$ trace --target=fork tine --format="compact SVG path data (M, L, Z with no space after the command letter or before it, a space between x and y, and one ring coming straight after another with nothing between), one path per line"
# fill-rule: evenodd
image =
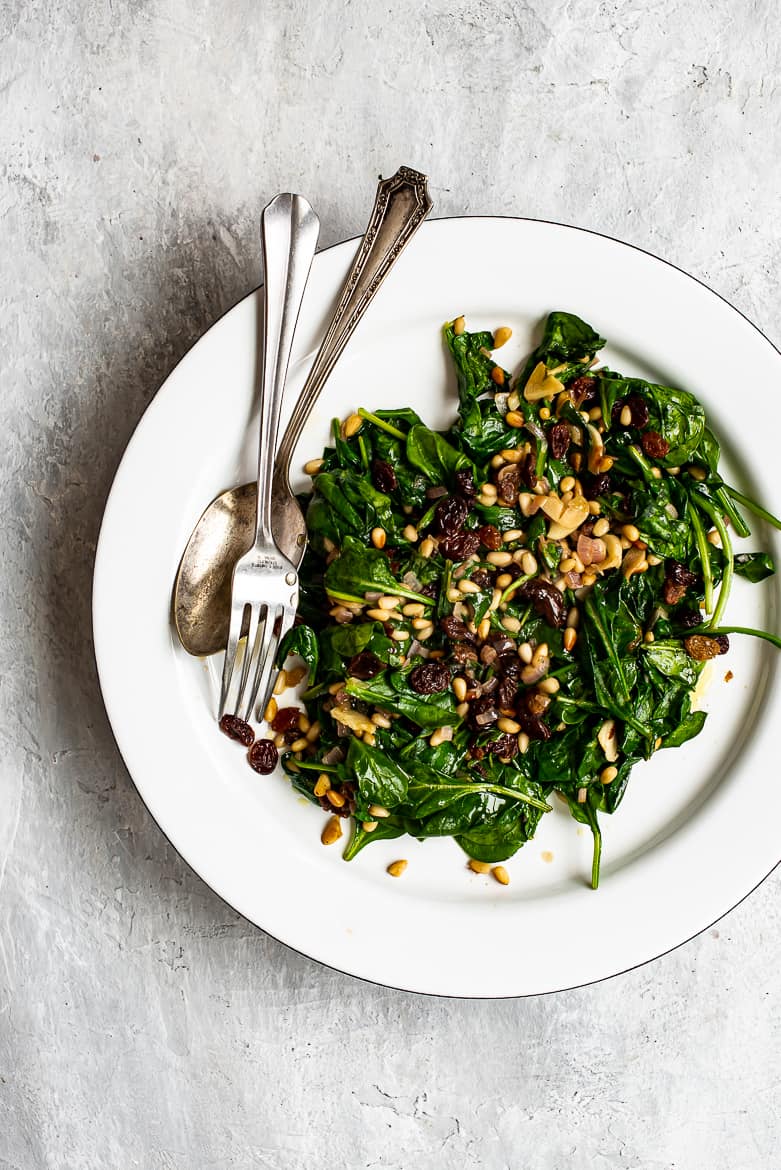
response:
M276 676L275 662L280 640L284 611L280 607L273 610L268 606L266 622L263 633L263 639L245 717L249 719L258 697L260 695L259 711L264 713L272 684L272 678Z
M231 617L228 640L225 655L218 712L218 720L222 719L224 715L234 670L243 621L245 606L233 605L231 611Z
M264 605L250 605L249 626L247 636L240 680L234 710L237 716L241 707L252 662L255 655L257 637L262 613L265 609Z

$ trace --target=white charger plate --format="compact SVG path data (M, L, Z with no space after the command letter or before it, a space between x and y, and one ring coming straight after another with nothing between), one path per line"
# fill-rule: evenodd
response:
M712 663L704 705L711 713L701 737L635 768L623 803L612 818L605 815L601 888L588 889L592 837L559 806L544 818L536 838L509 861L510 887L466 870L464 853L451 840L377 842L349 864L318 840L326 815L294 794L282 773L260 778L247 765L243 751L218 732L214 720L217 661L198 661L181 650L171 624L171 589L182 550L203 507L223 489L254 477L257 331L260 303L257 291L243 300L204 335L172 372L142 418L120 464L107 505L96 558L93 603L95 649L104 699L120 751L153 818L191 866L227 902L276 938L323 963L371 981L420 992L473 997L519 996L567 988L616 974L658 956L706 928L748 894L777 865L781 804L775 730L780 713L777 651L764 643L734 635L729 656ZM511 368L530 350L544 315L554 307L579 313L610 341L602 356L617 369L688 389L699 395L724 446L726 476L760 500L773 501L777 467L779 353L749 321L701 283L643 251L593 233L546 222L495 217L432 221L424 226L380 293L337 366L301 441L295 466L321 453L331 421L363 405L372 408L412 404L430 425L447 425L457 409L454 381L441 341L441 323L465 312L469 328L513 327L501 361ZM300 321L289 379L288 410L301 385L357 244L351 240L316 256ZM756 587L738 580L727 611L729 623L778 629L779 585L774 577ZM740 546L780 553L778 535L753 520L754 537ZM402 856L410 862L401 880L389 878L385 866Z

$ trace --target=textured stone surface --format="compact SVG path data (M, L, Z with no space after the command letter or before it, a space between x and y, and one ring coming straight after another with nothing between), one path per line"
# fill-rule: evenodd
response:
M324 245L361 231L377 175L407 162L429 173L439 215L485 212L532 215L578 223L650 248L704 278L779 341L781 16L774 1L618 5L587 0L398 0L395 4L233 0L6 0L0 7L0 181L3 425L0 431L2 510L0 888L0 1167L11 1170L383 1167L755 1170L780 1164L781 877L775 876L713 930L650 966L599 986L532 1001L476 1003L424 999L361 984L294 955L235 916L184 866L149 819L116 753L97 690L88 629L91 565L101 510L119 456L139 415L174 362L213 319L258 282L258 209L280 188L307 192L322 218Z

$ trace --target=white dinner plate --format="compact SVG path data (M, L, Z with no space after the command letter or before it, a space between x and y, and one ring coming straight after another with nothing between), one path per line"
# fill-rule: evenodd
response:
M308 956L371 981L422 992L475 997L517 996L566 988L616 974L661 954L706 928L750 892L778 862L781 786L778 782L778 651L757 640L733 636L730 654L711 663L705 705L711 713L702 736L637 767L617 814L602 817L604 839L601 889L590 890L591 835L560 806L544 818L536 837L508 862L510 886L470 872L452 839L378 841L349 863L319 840L326 814L295 794L283 774L259 777L248 766L241 748L219 733L214 720L216 664L190 658L176 641L171 621L171 589L182 550L201 511L221 490L254 477L256 437L255 392L259 294L254 292L219 320L178 364L144 414L122 459L106 508L96 559L93 602L95 647L103 695L120 751L146 805L168 838L211 887L252 922ZM615 368L693 391L702 400L725 449L725 476L766 503L777 495L780 354L749 321L701 283L647 253L597 234L542 221L467 217L426 223L397 265L333 373L299 446L295 466L321 453L332 420L357 408L411 405L432 425L446 425L456 414L455 386L441 340L441 323L463 312L470 328L513 327L501 361L512 369L530 349L546 312L558 308L577 312L609 340L602 356ZM351 240L316 257L298 329L288 388L287 409L300 387L357 244ZM778 629L779 585L775 577L757 586L738 579L726 614L728 623ZM753 520L754 537L739 546L779 553L778 535ZM402 856L410 862L402 879L388 877L385 866Z

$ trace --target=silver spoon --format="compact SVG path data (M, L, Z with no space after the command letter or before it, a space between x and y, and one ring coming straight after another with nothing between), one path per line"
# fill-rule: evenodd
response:
M375 204L366 232L347 277L334 314L281 441L276 458L272 488L272 529L278 549L297 567L303 558L307 542L305 519L289 484L290 464L300 435L325 383L356 326L400 254L432 207L425 175L404 166L392 177L379 183ZM183 553L174 586L173 614L176 630L183 647L192 655L205 656L223 650L227 641L230 610L231 575L236 562L254 542L257 493L254 482L224 491L210 504L199 519Z

